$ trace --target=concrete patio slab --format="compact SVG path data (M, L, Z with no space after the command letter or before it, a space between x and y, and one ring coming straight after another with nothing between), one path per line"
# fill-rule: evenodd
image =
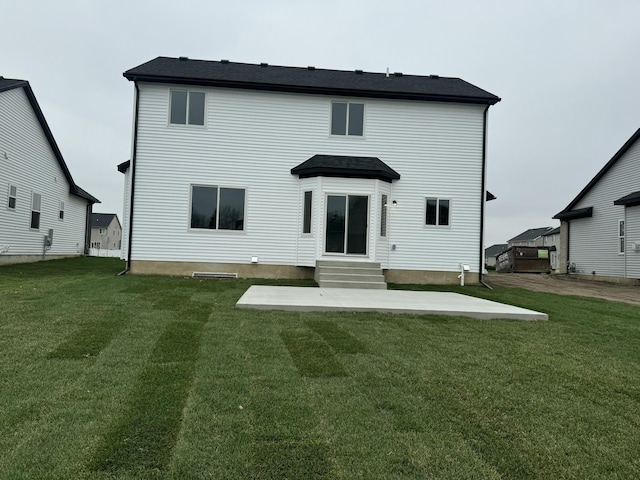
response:
M236 304L237 308L270 310L319 311L351 311L462 316L485 319L548 320L548 314L460 294L447 292L427 292L396 290L371 290L365 289L265 286L254 285L249 288Z

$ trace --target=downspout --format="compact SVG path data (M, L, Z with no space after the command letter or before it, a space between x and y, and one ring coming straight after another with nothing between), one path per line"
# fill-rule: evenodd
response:
M130 165L131 185L129 206L128 231L127 261L125 270L117 274L118 276L123 275L129 272L131 268L132 231L133 231L134 200L135 186L135 170L137 151L138 123L139 109L139 101L140 93L138 83L134 81L135 92L136 96L135 106L134 121L133 148L131 161Z
M490 105L486 105L483 114L483 134L482 159L481 199L480 223L479 248L479 283L488 289L493 290L491 286L484 282L483 278L484 262L484 247L483 243L484 239L484 224L486 195L486 168L487 132L487 114Z

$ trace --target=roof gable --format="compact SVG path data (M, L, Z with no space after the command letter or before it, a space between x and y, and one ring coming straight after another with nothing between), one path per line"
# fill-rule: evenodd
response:
M569 204L566 208L553 217L555 219L568 220L576 218L582 218L586 216L591 216L591 211L588 215L574 216L576 215L581 215L573 213L586 211L586 209L581 209L573 211L573 209L606 174L640 138L640 127L604 166L583 189Z
M66 164L43 114L28 81L12 79L6 79L0 76L0 92L2 92L17 88L23 88L27 98L55 157L70 187L69 193L82 198L92 203L100 203L100 201L84 190L76 185Z
M104 228L108 227L115 217L117 221L117 214L92 213L91 218L91 228Z
M527 241L534 240L538 238L546 233L550 232L554 227L541 227L539 228L530 229L507 241L510 243L521 241Z
M500 101L500 98L459 78L441 77L437 75L423 76L364 72L360 70L350 71L279 66L265 64L252 64L218 61L193 60L185 57L176 58L158 57L123 73L126 79L134 81L169 83L279 91L316 94L405 99L471 103L492 105Z

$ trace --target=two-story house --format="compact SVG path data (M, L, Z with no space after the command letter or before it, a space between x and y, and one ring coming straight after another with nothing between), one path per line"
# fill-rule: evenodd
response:
M614 281L631 281L637 284L640 279L640 129L638 129L593 178L564 209L552 218L561 220L561 246L560 250L561 270L594 279Z
M91 249L117 250L121 250L121 242L122 230L120 222L116 214L93 213L91 219Z
M126 176L123 254L132 273L190 274L194 272L225 272L247 277L312 278L318 260L380 263L387 281L403 283L456 283L462 265L469 266L467 281L480 281L484 262L483 239L485 194L487 112L500 98L458 78L319 69L311 66L305 68L159 57L123 73L135 86L134 128L131 160L118 166Z
M73 256L84 255L89 247L90 218L93 204L100 203L97 199L76 185L58 147L29 83L23 80L6 79L0 76L0 182L4 195L0 209L0 264L18 263Z

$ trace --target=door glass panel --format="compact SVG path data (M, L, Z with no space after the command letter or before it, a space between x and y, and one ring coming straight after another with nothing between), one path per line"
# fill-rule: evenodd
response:
M367 238L367 226L368 196L348 196L348 215L347 238L347 254L366 254Z
M326 210L327 214L326 223L326 240L325 251L332 253L344 253L345 241L345 227L346 205L346 196L339 196L329 195L327 198L327 206Z

